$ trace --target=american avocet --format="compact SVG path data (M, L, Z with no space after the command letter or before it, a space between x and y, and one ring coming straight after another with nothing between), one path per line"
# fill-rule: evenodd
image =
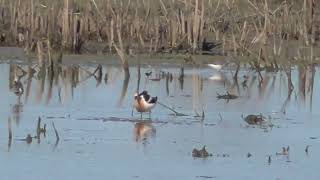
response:
M133 105L137 111L141 113L141 118L143 112L147 112L151 113L151 108L152 110L155 106L157 102L157 97L151 97L146 90L140 93L141 94L135 93L134 98L134 103Z

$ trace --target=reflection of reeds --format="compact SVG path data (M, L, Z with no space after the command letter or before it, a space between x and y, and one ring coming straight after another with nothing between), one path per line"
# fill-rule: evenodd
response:
M299 92L299 95L301 102L305 102L306 94L306 71L305 67L299 66L298 70L299 82L299 86L298 84L299 90L298 88Z
M129 83L129 77L125 72L123 83L121 92L120 97L118 102L118 106L121 106L123 103L123 101L127 93L127 91Z
M37 102L40 102L42 100L42 96L44 92L45 82L47 73L46 71L46 67L43 65L39 67L39 70L37 74L39 81L37 81L37 92L36 94Z
M315 69L315 65L311 65L310 68L309 75L308 86L307 84L309 94L310 94L309 98L310 106L310 110L312 110L313 96L314 85Z
M28 97L29 99L30 92L32 81L35 71L29 64L27 72L28 75L27 78L27 84L25 96L25 100L26 104L28 101Z
M192 77L192 89L193 87L192 96L192 105L194 112L199 112L203 111L203 105L201 93L201 78L200 76L197 68L194 68L194 73Z
M184 75L185 77L184 73L184 69L182 66L180 69L179 79L178 77L180 89L183 90L184 86Z

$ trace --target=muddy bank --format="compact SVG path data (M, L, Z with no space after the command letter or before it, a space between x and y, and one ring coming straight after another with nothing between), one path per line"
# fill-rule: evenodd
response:
M179 67L184 66L189 67L210 64L222 64L229 63L229 65L235 65L240 62L242 64L247 64L255 62L255 57L246 57L240 56L236 57L232 56L223 56L201 55L177 54L160 53L158 54L142 54L131 56L127 56L128 61L130 66L143 65L153 65L172 66ZM77 64L88 65L92 64L111 65L117 65L121 66L118 55L114 54L79 54L81 55L73 54L62 54L62 64L69 65ZM29 54L25 52L23 48L15 47L0 47L0 62L4 62L9 63L16 62L25 64L26 63L39 63L38 55L33 53ZM280 64L284 63L287 64L287 60L291 58L290 64L294 65L303 64L320 64L320 50L318 50L314 53L314 57L312 61L301 59L296 59L293 53L290 58L288 57L283 57L279 59ZM56 53L54 56L58 56Z
M190 55L186 54L161 54L143 54L131 56L127 57L130 65L139 65L137 64L148 65L160 64L167 65L194 65L198 64L199 65L217 61L230 61L233 57L222 56L196 55L192 56L193 60L190 62ZM85 64L87 65L92 64L113 65L120 64L118 55L114 54L78 54L62 54L62 63L67 65L76 64ZM29 62L38 63L39 59L37 54L33 53L29 54L25 52L23 48L15 47L0 47L0 61L5 61L9 62L11 61L18 60L22 63L27 63Z

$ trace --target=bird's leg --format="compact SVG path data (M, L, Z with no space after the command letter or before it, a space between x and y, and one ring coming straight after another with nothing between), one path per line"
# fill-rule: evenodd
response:
M149 112L149 119L151 119L151 109Z
M142 119L142 111L141 113L141 121Z
M131 115L133 118L133 111L134 111L132 107L132 111Z

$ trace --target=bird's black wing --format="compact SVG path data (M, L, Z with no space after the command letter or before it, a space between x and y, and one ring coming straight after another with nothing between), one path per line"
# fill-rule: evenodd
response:
M148 92L144 90L145 91L142 91L139 95L139 96L148 95Z
M144 100L148 102L150 99L150 95L148 94L144 94L141 96L145 99Z
M153 97L149 100L151 101L148 101L148 102L153 104L157 102L157 97Z

